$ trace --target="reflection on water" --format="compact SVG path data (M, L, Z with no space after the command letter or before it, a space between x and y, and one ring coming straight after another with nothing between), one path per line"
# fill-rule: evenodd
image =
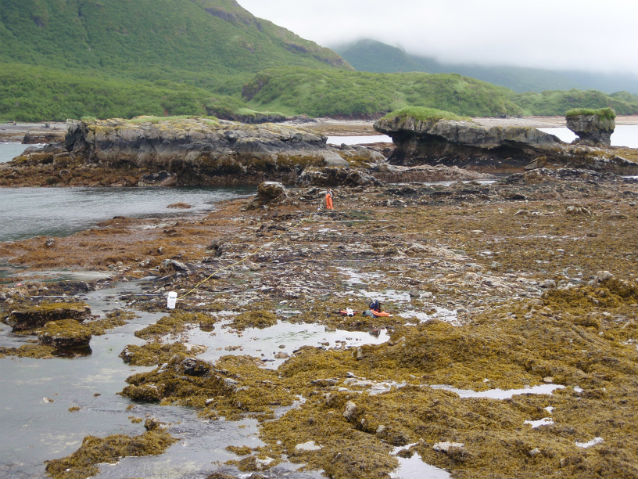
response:
M247 419L236 422L201 420L194 409L133 403L118 394L125 385L125 379L132 374L153 368L127 366L118 356L127 344L143 344L142 340L134 336L135 331L155 322L166 313L139 312L139 317L103 336L94 336L91 341L92 355L74 359L0 358L0 421L3 437L12 439L0 441L0 477L25 478L44 477L44 460L65 456L77 450L86 435L102 437L114 434L138 435L144 432L143 425L131 423L131 417L143 418L150 416L168 424L168 431L180 440L160 456L128 457L113 465L103 465L97 478L139 477L160 479L171 478L204 478L217 469L226 470L236 476L241 473L223 464L238 457L225 449L228 445L256 447L263 445L259 438L257 420ZM210 351L202 356L212 361L227 353L225 345L241 345L244 353L267 359L284 343L288 353L304 345L318 346L327 342L329 347L378 343L388 339L385 331L378 337L366 333L342 331L326 331L323 326L280 322L275 326L261 330L247 329L241 334L218 326L213 334L194 329L186 335L194 342L207 344ZM143 293L141 283L126 283L120 286L88 293L84 298L95 315L125 307L121 295ZM287 477L293 479L312 479L322 477L317 471L300 472L297 465L282 463L264 477ZM0 344L18 346L31 338L13 336L5 324L0 330ZM80 410L71 412L72 407Z

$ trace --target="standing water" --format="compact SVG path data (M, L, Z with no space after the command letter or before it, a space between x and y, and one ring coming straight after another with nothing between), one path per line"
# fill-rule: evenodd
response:
M93 188L66 187L58 188L24 187L22 188L0 188L0 202L3 206L0 212L0 241L12 241L40 235L55 236L63 236L84 229L115 216L139 217L143 216L176 214L176 210L167 207L175 203L186 203L190 205L189 213L200 213L212 210L217 202L251 194L255 191L253 187L231 188L155 188L151 187L129 188L115 188L111 187Z

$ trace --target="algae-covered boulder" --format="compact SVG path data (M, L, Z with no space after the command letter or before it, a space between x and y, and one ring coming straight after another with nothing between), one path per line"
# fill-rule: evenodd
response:
M38 331L38 337L41 344L54 347L55 349L63 351L67 350L88 349L91 336L91 332L88 327L73 319L66 319L57 321L51 321L45 324L43 328Z
M26 306L13 310L6 319L5 322L13 328L13 331L22 331L36 329L44 326L47 322L68 319L72 319L81 322L90 317L91 313L90 308L84 303L79 302L73 303L58 303L44 302L37 305Z
M279 182L270 181L266 181L259 184L256 196L253 203L256 205L264 205L283 200L287 197L287 191L283 184Z
M93 436L86 436L83 440L81 447L73 453L66 457L58 459L46 461L46 471L49 476L55 479L79 479L97 475L99 471L98 464L103 463L114 464L126 456L161 455L169 446L178 440L161 428L153 428L140 435L133 437L119 434L101 438Z
M566 114L567 127L580 137L573 142L577 144L594 145L602 144L608 146L611 144L611 136L615 129L615 119L616 115L613 109L609 108L604 108L600 109L575 109L569 110Z

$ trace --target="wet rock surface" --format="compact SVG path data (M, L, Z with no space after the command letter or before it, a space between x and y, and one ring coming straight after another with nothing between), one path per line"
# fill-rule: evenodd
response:
M325 190L319 187L287 188L287 201L269 203L265 208L245 209L251 198L228 202L207 216L175 219L115 220L90 233L55 239L42 258L42 238L0 245L0 258L32 268L51 268L51 258L59 258L60 266L111 271L114 278L145 278L144 295L126 298L129 307L166 312L162 319L135 334L146 343L127 347L122 357L131 364L151 365L154 369L130 376L122 394L141 404L178 404L196 408L204 419L253 417L259 420L261 445L244 448L234 463L211 467L207 474L272 474L284 458L332 477L387 477L402 457L416 456L459 477L519 476L568 477L635 477L636 394L638 279L635 271L638 185L612 174L572 169L536 169L490 183L458 182L447 185L405 184L335 187L335 211L316 210ZM256 334L276 323L320 324L325 328L387 335L387 342L348 347L317 344L292 349L279 337L274 348L282 353L280 367L268 368L273 358L230 350L217 361L207 363L187 337L193 330L209 349L218 347L219 332L232 327L250 343ZM546 394L514 394L508 399L462 396L462 391L520 390L550 384L565 386ZM19 296L37 295L42 285L4 285L2 307L7 314ZM372 299L379 299L390 317L362 316ZM178 291L177 310L166 311L166 292ZM188 265L188 272L164 270L165 259ZM575 445L597 437L605 440L585 449ZM525 421L553 418L536 429ZM346 306L356 312L353 317L339 314ZM398 456L392 452L398 447L407 448Z
M73 350L88 349L91 337L91 330L74 319L64 319L66 320L48 322L38 332L38 337L41 344L51 346L55 349L60 351Z

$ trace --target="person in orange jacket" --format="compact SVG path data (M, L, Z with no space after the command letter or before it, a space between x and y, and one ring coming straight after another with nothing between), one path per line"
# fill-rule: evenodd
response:
M333 210L333 193L331 189L329 189L326 194L325 199L326 205L326 209L331 210Z

